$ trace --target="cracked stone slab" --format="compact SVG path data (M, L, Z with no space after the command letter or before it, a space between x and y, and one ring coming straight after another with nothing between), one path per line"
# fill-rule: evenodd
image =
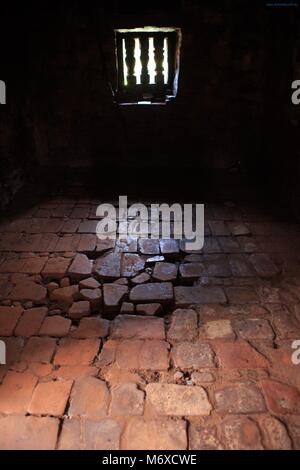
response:
M213 304L217 303L221 304L225 304L227 301L224 291L220 287L210 286L178 286L174 288L175 294L175 303L176 307L186 307L195 304L207 304L211 303Z
M130 293L130 300L135 303L147 303L147 302L151 303L155 302L164 303L173 302L173 285L169 282L162 282L160 283L150 283L146 284L138 285L133 288Z
M95 261L94 270L95 274L101 279L107 279L111 280L121 277L121 253L109 253L102 256Z

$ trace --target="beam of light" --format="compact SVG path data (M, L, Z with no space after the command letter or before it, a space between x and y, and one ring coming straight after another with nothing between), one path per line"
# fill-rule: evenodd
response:
M149 81L150 84L155 84L156 69L155 54L154 43L154 39L155 38L151 37L149 39L149 53L148 72L150 78Z
M134 74L136 78L136 84L139 85L141 84L142 64L141 59L141 47L140 40L139 38L135 38L135 51L134 49L135 65Z
M122 49L123 63L124 81L124 86L127 86L128 84L127 78L128 74L128 70L126 62L126 52L125 39L122 39Z
M164 41L164 56L163 67L164 83L167 84L168 82L169 69L168 56L168 38L165 38Z

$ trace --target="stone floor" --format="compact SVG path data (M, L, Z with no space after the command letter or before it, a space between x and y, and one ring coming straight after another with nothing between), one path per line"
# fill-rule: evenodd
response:
M0 223L0 336L7 346L7 365L0 366L0 449L300 449L300 366L292 363L292 343L300 337L300 226L253 207L231 203L206 206L206 236L204 248L200 253L186 253L176 241L153 241L125 242L97 241L95 234L97 200L55 197Z

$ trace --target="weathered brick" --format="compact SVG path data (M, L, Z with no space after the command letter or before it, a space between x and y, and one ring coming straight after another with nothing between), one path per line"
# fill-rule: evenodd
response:
M231 384L225 385L221 388L215 391L216 412L224 414L257 413L265 411L265 406L263 397L257 386L249 382L237 382Z
M155 302L164 303L169 303L173 301L173 285L169 282L163 282L159 283L150 283L139 285L133 287L130 293L130 300L135 303L145 303L149 302L151 303Z
M144 392L138 389L136 384L132 383L126 383L113 387L111 391L112 397L110 407L110 416L138 416L143 414L144 406Z
M21 316L23 312L23 308L19 307L12 307L0 306L0 336L12 336L17 323Z
M1 433L0 434L0 449L5 450L54 450L56 446L56 442L59 429L59 420L54 418L49 417L45 418L29 416L4 416L0 418Z
M242 320L234 320L234 327L238 335L242 338L247 340L256 339L262 339L262 340L266 339L273 340L274 338L274 333L268 321L264 319L244 319Z
M186 425L185 421L181 420L176 421L168 418L159 418L147 420L141 417L138 417L131 420L126 427L124 436L122 440L122 450L185 450L187 447L187 440Z
M0 386L0 413L9 414L26 414L32 395L33 391L38 379L32 374L28 372L19 373L11 371L9 371L4 378L3 382Z
M299 415L300 413L300 394L296 388L286 384L272 380L266 379L262 379L261 384L266 400L267 405L271 413L278 415L294 414Z
M46 317L40 329L39 334L42 336L44 336L63 337L67 335L70 329L71 325L71 320L63 317L61 316L55 315L53 316Z
M23 361L32 362L39 362L46 363L51 362L56 346L56 342L54 338L47 338L31 337L27 342L21 356Z
M190 309L177 309L172 313L171 322L170 328L167 334L168 339L171 341L191 341L197 337L198 318L197 314L194 310Z
M268 361L251 346L247 342L239 341L233 342L229 341L220 343L222 342L217 343L214 347L220 366L226 368L245 369L268 368Z
M271 259L269 255L267 254L259 254L255 253L257 254L252 254L249 259L258 275L262 278L271 278L275 276L279 273L278 269Z
M65 338L60 341L54 360L55 365L89 365L93 362L99 351L100 345L100 340L94 339L88 339L80 340L68 338Z
M193 262L188 262L190 263L186 263L180 264L179 269L180 277L182 280L186 280L191 281L196 280L200 277L206 274L206 270L205 267L203 263Z
M95 261L94 269L95 273L100 279L111 280L118 278L121 274L121 253L109 253L103 255Z
M212 340L217 339L235 339L235 334L232 328L230 320L214 320L206 322L200 329L199 334L200 338L204 338Z
M24 312L17 325L15 329L15 336L21 336L28 337L37 335L40 329L42 323L46 315L47 315L48 309L44 307L36 308L32 308L24 311Z
M199 341L195 343L182 342L184 343L177 344L173 347L171 356L173 360L175 367L182 369L195 369L209 367L214 367L214 355L212 350L210 346L206 343L205 343Z
M84 339L93 338L103 338L107 336L109 332L109 325L110 325L109 321L101 318L95 318L85 318L81 319L78 328L72 332L71 336L74 338Z
M116 351L116 363L120 369L154 370L167 370L169 367L169 359L168 342L157 340L147 340L143 341L139 340L126 340L118 344Z
M126 277L132 277L134 276L143 270L145 266L145 263L141 256L138 255L138 254L126 253L122 255L121 268L121 276Z
M70 259L69 259L62 257L52 257L54 258L49 258L41 274L44 278L49 279L62 279L66 274L68 268L70 264ZM69 250L64 250L67 251Z
M75 419L65 420L63 425L62 432L60 436L59 446L59 450L119 450L121 432L122 430L121 425L112 419L108 418L99 421L83 420Z
M211 303L215 304L218 303L223 304L227 302L226 297L223 290L219 287L209 286L178 286L174 288L175 294L175 303L177 307L187 307L194 304L206 304Z
M178 269L176 264L163 262L164 263L156 263L154 268L153 275L153 279L164 282L167 281L172 281L176 280L177 276L177 273Z
M104 284L103 288L103 292L104 306L106 310L114 310L118 309L122 301L127 294L128 292L128 287L126 286L115 284Z
M136 339L165 339L164 323L163 319L155 317L140 317L128 315L119 315L113 322L112 338L116 338L129 339L133 338Z
M73 383L72 381L65 381L57 380L59 381L44 382L40 382L36 387L33 393L31 401L27 411L31 414L44 415L50 415L55 417L59 417L63 415L66 407L69 396Z
M292 445L291 440L283 423L274 417L269 415L260 415L257 419L259 426L262 432L263 441L265 449L270 450L288 450L292 449Z
M263 450L260 434L259 430L255 422L249 418L245 417L235 417L231 416L225 418L221 425L221 431L222 437L228 450Z
M68 310L68 316L73 319L77 320L90 315L91 310L90 309L90 303L87 301L76 301L78 302L74 302Z
M192 422L189 427L189 450L222 450L223 446L219 439L217 434L217 430L215 426L204 425L198 424Z
M15 285L10 294L10 299L20 301L22 302L31 301L35 304L43 304L46 300L47 292L46 288L30 280L24 280Z
M106 417L109 403L109 392L106 383L103 381L94 377L82 377L77 380L74 385L72 390L68 414L71 418L78 417L95 420L97 420Z
M93 265L93 261L89 260L87 256L83 254L77 254L71 264L68 270L68 274L73 280L78 281L85 278L90 276L92 272Z
M79 290L78 285L74 285L70 286L56 289L51 292L50 297L51 301L56 301L59 306L65 310L76 300L78 299L79 294Z
M146 386L146 391L147 401L154 407L158 414L162 415L179 416L192 416L209 415L212 409L212 408L205 391L201 386L188 387L183 385L167 384L153 383Z

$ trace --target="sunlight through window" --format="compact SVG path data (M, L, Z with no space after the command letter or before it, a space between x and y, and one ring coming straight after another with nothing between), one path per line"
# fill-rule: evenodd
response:
M155 56L154 43L154 39L155 38L151 37L149 39L149 54L148 73L150 78L149 83L151 84L155 84L156 68Z
M128 84L127 78L128 74L128 70L126 62L126 52L125 39L122 40L123 58L123 62L124 80L124 85L127 86Z
M166 37L164 40L164 60L163 65L164 83L167 84L168 82L169 69L168 56L168 40Z
M136 84L139 85L141 84L142 65L141 58L141 46L139 37L134 39L135 43L135 48L134 52L135 62L135 67L134 74L136 78Z

